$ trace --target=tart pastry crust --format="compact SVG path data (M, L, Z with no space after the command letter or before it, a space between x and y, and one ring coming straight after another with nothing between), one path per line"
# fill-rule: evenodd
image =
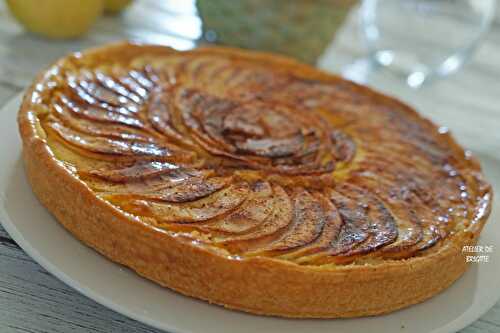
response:
M228 307L258 314L292 317L336 318L382 314L423 301L451 285L467 268L461 248L475 244L491 210L492 189L483 178L478 161L463 150L445 129L436 126L399 101L295 61L275 55L216 47L180 52L161 46L118 43L66 56L39 75L25 96L18 116L26 173L36 196L68 231L103 255L160 284L181 293Z

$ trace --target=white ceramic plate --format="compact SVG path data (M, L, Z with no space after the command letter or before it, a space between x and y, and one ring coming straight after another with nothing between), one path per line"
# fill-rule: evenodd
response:
M0 221L11 236L32 258L57 277L83 294L108 307L125 315L155 327L177 333L194 333L293 332L395 332L402 333L424 332L441 333L456 332L476 320L496 303L500 295L498 284L500 277L500 212L497 204L480 240L481 245L494 245L495 249L490 255L489 263L473 264L463 277L444 292L425 302L388 315L366 318L331 320L294 320L256 316L233 311L180 295L152 283L129 270L106 259L81 243L59 225L53 217L37 200L26 181L21 160L21 142L17 131L16 116L21 97L17 96L0 111L0 132L2 139L0 145ZM488 178L493 183L496 190L500 194L500 162L491 157L479 155Z

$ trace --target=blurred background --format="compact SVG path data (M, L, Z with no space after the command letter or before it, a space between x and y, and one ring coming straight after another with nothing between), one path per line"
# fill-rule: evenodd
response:
M202 44L212 43L284 54L362 82L369 82L378 66L388 67L400 76L420 72L420 79L406 80L409 86L418 87L429 77L439 76L443 77L459 69L482 43L500 10L495 8L496 0L301 0L239 0L235 1L217 0L5 0L0 2L1 43L13 53L36 51L40 62L32 64L38 68L57 56L87 47L121 39L129 39L146 43L164 44L180 50L190 49Z

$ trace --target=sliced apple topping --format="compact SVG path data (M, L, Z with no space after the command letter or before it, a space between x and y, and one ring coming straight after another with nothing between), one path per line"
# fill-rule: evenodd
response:
M293 206L289 196L281 186L276 185L272 187L273 189L273 194L270 199L270 207L272 207L271 211L266 217L257 230L252 230L248 233L231 235L216 240L216 244L226 247L232 251L240 252L247 252L251 250L258 249L272 241L278 239L287 229L290 225L293 215Z
M160 133L180 144L192 146L193 144L190 138L187 137L177 130L173 120L173 114L171 98L172 90L156 90L152 97L148 109L148 119L154 128Z
M87 173L113 182L125 182L140 179L144 179L160 175L164 173L169 173L180 168L178 165L167 162L151 161L140 161L132 164L132 165L117 169L111 169L91 170Z
M283 234L281 238L273 242L259 251L267 252L276 251L288 251L311 243L319 237L326 223L327 219L326 215L320 203L309 193L303 189L299 189L292 195L292 202L293 206L291 226L287 232Z
M57 122L49 122L47 125L63 139L69 143L83 149L98 153L115 155L136 156L148 156L161 158L165 158L172 155L172 151L166 147L151 143L139 142L134 141L130 142L101 137L90 136L86 134L80 133L62 125Z
M197 178L193 178L171 186L167 186L153 190L139 192L137 191L132 191L128 194L122 195L114 195L117 199L121 196L126 197L138 197L148 199L155 201L175 202L176 203L188 202L200 199L206 197L227 186L230 182L230 178L213 177L208 179Z
M163 203L145 200L135 200L130 203L131 209L140 214L144 212L149 216L156 218L161 223L192 223L209 220L225 214L235 209L244 202L249 191L247 183L239 183L230 186L211 195L196 201L178 204L167 203Z
M54 102L54 107L61 109L63 108L71 112L80 117L86 118L91 121L113 123L142 129L146 126L141 120L133 116L125 115L115 111L111 111L90 105L79 105L72 101L66 96L63 94L59 94Z
M331 148L331 139L327 133L328 129L321 123L321 119L314 115L305 117L284 106L270 105L254 101L245 103L224 99L195 90L181 90L176 99L176 104L180 110L185 126L190 129L200 145L213 154L220 155L246 162L249 167L273 170L285 173L319 173L333 170L334 161Z
M95 78L100 85L115 93L117 96L123 97L139 106L144 102L144 95L137 93L121 83L121 82L101 71L95 72ZM125 104L129 103L125 100ZM123 102L119 104L124 104ZM122 98L122 102L124 101Z
M368 236L366 240L343 255L352 255L362 253L370 252L383 246L391 243L397 238L398 232L394 219L390 212L382 201L368 191L360 187L355 186L351 184L346 184L337 188L343 195L351 200L356 200L361 214L365 214L367 223L362 229ZM344 249L339 250L342 253Z
M272 188L270 184L266 182L258 182L252 187L252 192L249 197L239 209L221 219L209 223L201 226L200 229L215 232L221 232L228 235L247 233L256 230L263 223L273 210Z
M167 167L158 172L152 171L150 174L147 170L143 175L134 174L125 178L122 173L133 173L127 169L135 167L127 164L115 168L108 165L99 169L81 170L79 173L91 187L102 195L113 196L118 195L122 198L133 198L138 196L162 192L166 189L175 187L187 182L193 182L205 180L212 178L221 178L230 183L230 179L222 177L217 177L213 171L188 169L181 167L169 170ZM132 163L148 163L148 161L135 161ZM150 162L154 164L160 162ZM111 178L105 178L111 175Z
M134 113L138 112L138 105L125 97L107 88L102 86L98 82L92 81L96 79L92 77L87 77L69 77L68 79L69 85L75 94L90 104L94 104L98 103L104 106L108 106L110 108L119 109L130 113Z
M62 123L71 128L83 133L95 136L99 136L132 141L137 141L152 142L156 141L156 138L151 136L136 128L131 127L127 125L110 123L103 127L102 124L91 119L79 117L79 114L60 104L56 101L53 105L54 114Z
M144 71L134 70L129 71L129 76L145 89L149 90L153 89L156 85L153 79L151 79L149 75Z
M320 236L314 241L293 251L284 254L279 257L289 260L299 260L302 258L308 258L312 255L329 250L331 246L339 236L344 222L341 217L337 209L325 195L318 193L313 194L322 207L322 213L325 219L325 223Z
M461 172L469 167L468 161L461 161L432 126L415 118L398 102L381 100L374 94L360 94L358 86L340 80L298 77L298 73L232 57L213 56L192 52L181 55L173 54L154 61L147 59L79 69L77 62L68 67L47 95L51 102L50 113L39 117L58 158L75 167L77 176L103 200L160 228L181 233L239 256L265 256L306 265L343 264L374 258L406 259L436 245L459 225L467 225L475 212L471 210L485 189L477 184L480 177Z

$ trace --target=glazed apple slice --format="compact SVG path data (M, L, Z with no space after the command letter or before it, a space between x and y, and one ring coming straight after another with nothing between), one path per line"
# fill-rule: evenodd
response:
M289 174L318 173L332 171L334 164L330 138L327 131L321 123L319 118L312 115L308 117L301 117L286 107L278 105L271 106L255 101L245 103L215 96L193 89L182 89L176 93L175 105L179 108L183 123L187 127L197 143L210 153L243 162L255 168L266 169Z
M361 230L369 236L361 243L345 252L343 248L334 249L334 253L337 252L345 256L355 255L373 251L387 244L391 243L397 238L398 232L395 221L389 210L385 206L383 202L367 190L349 183L346 183L336 188L344 197L351 201L355 201L359 209L355 209L356 212L364 215L366 223ZM351 219L353 216L349 216Z
M54 115L67 126L77 131L94 136L99 136L130 141L135 141L152 142L156 141L156 138L136 128L133 128L127 125L124 125L109 123L104 126L100 123L88 119L75 116L75 114L67 108L55 102L53 106Z
M444 219L448 215L447 209L456 205L448 200L452 195L445 196L449 198L440 203L436 199L435 188L439 192L440 185L422 181L427 177L416 169L408 169L398 158L390 162L373 159L371 165L366 167L367 169L384 167L385 172L375 176L373 172L367 172L357 173L355 181L363 183L373 190L378 190L393 212L401 216L400 220L412 224L410 231L414 237L409 237L404 241L397 241L383 250L389 255L395 255L400 250L399 256L407 256L419 250L424 249L434 244L447 234L446 225L437 217L440 210ZM403 228L399 227L401 236L409 233ZM434 208L434 212L429 211ZM418 232L418 237L414 236Z
M274 139L265 138L261 139L253 139L251 138L235 144L239 151L246 153L251 153L260 156L275 158L290 156L300 151L304 142L304 137L298 133L297 135L288 138Z
M343 195L343 194L332 189L329 193L329 197L333 204L337 207L339 214L343 221L343 226L337 238L331 244L330 255L336 255L345 253L351 250L352 248L368 239L369 236L368 231L370 222L366 213L366 206L359 202Z
M145 100L140 94L135 92L135 91L130 89L115 78L101 71L95 71L95 78L100 85L104 87L118 95L126 98L137 105L144 104Z
M333 146L332 151L336 161L340 161L346 163L352 160L355 155L356 151L356 144L349 135L339 130L335 129L330 132L330 137Z
M61 93L56 96L54 103L55 107L60 108L64 108L76 115L92 121L99 122L111 123L128 126L140 129L145 129L145 124L141 120L136 117L124 115L116 112L107 110L91 105L80 105L71 100L69 97Z
M125 163L121 166L114 166L110 165L97 169L83 170L79 171L79 175L85 179L95 191L99 192L101 196L110 195L119 195L133 199L135 194L140 195L146 193L153 193L162 191L167 188L172 188L187 181L193 181L194 179L205 180L215 176L213 171L209 170L198 170L181 167L172 170L162 169L158 174L155 169L146 172L150 175L137 175L137 177L133 174L133 170L127 170L137 163L149 163L149 161L134 161L133 164ZM118 182L105 178L109 172L113 180L119 180ZM132 175L129 179L124 178L123 173ZM91 172L96 173L100 175L92 175ZM160 163L156 161L151 163Z
M411 202L409 197L412 193L408 193L404 186L395 188L394 183L390 182L379 175L375 179L370 173L358 176L351 177L349 181L373 191L377 191L394 218L398 229L398 236L393 243L381 250L388 253L393 252L403 252L412 247L423 239L423 227L418 216L415 211L414 207Z
M194 201L211 195L227 186L230 182L230 177L215 177L207 179L193 177L181 182L167 185L163 187L152 190L130 190L127 192L121 193L106 194L102 196L112 201L123 200L146 199L154 201L178 203L182 203Z
M231 157L230 153L234 152L236 149L229 144L219 135L218 130L221 126L226 112L234 108L234 104L228 100L225 100L190 89L183 89L177 92L176 97L175 104L179 109L183 122L198 139L198 143L211 152L217 154L226 154ZM210 117L206 117L209 113ZM207 122L203 122L206 118Z
M130 72L116 69L112 69L113 76L116 77L116 80L130 91L132 91L143 99L145 102L149 96L150 91L149 88L146 88L138 82L132 77Z
M288 229L280 238L260 249L254 249L250 255L275 252L279 253L296 249L303 246L308 245L315 241L321 234L327 221L327 217L320 202L312 195L304 189L297 189L292 195L292 206L293 204L291 225Z
M132 70L127 74L136 82L144 88L144 89L149 90L154 89L155 85L154 81L150 79L148 75L144 72L140 70Z
M139 108L139 104L131 100L125 95L123 95L100 84L100 83L95 77L94 73L90 72L81 72L78 77L68 79L68 82L73 83L69 85L73 88L78 86L89 95L95 99L101 102L117 107L122 107L131 112L134 113L138 112Z
M233 96L240 100L247 100L255 98L260 92L285 83L286 79L282 76L278 76L270 72L265 68L254 68L250 69L227 60L216 57L207 56L199 59L185 59L180 65L182 78L188 86L198 87L208 92L220 93L225 92L227 96Z
M164 203L145 200L134 200L129 203L131 209L140 215L145 214L150 217L154 217L160 223L192 223L209 220L230 212L235 209L244 202L248 194L249 190L247 183L237 183L204 198L193 202L176 204L174 203Z
M262 224L271 213L273 209L272 205L273 201L271 197L273 193L271 185L266 182L258 182L252 186L252 192L250 196L241 207L230 214L220 219L201 226L199 228L207 232L213 232L222 233L229 235L247 233L256 229Z
M308 245L303 246L296 250L284 254L279 257L283 259L292 260L329 250L332 243L338 238L344 222L340 216L338 210L325 195L318 193L313 193L313 195L320 204L321 204L326 221L320 236L315 241Z
M149 104L147 108L147 117L150 122L157 131L178 143L184 145L193 146L193 142L191 140L176 129L172 118L173 106L171 105L171 101L173 92L169 91L160 90L153 93Z
M166 158L172 156L172 150L166 147L151 143L138 142L134 141L130 142L102 137L89 136L64 126L57 122L47 122L48 127L64 140L69 143L84 150L87 150L96 153L112 155L135 156L147 156L161 158Z
M367 191L351 184L343 183L336 186L335 190L330 190L330 198L333 204L337 207L339 214L343 221L342 227L336 239L330 244L330 248L315 255L305 256L296 261L300 263L319 264L332 263L344 263L355 260L358 255L374 251L386 245L391 243L397 238L398 232L394 219L383 203L383 202Z
M111 168L82 171L84 173L102 178L114 182L127 182L141 180L160 175L166 173L170 173L174 170L179 170L180 166L179 165L167 162L153 161L140 161L132 163L132 165L121 168L109 169Z
M271 242L277 239L290 227L293 216L293 209L292 202L286 191L280 185L272 185L273 193L270 199L269 206L272 207L272 210L263 222L259 226L256 230L241 235L237 234L215 239L214 240L215 244L222 246L232 252L239 253L246 252L261 248L267 245Z

